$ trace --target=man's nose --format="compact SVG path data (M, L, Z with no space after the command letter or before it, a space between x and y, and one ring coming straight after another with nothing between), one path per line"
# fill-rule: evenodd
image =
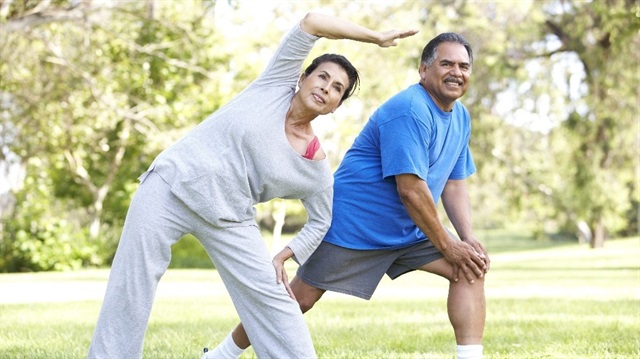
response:
M455 65L451 67L451 73L455 75L456 76L460 76L462 75L462 71L459 65Z

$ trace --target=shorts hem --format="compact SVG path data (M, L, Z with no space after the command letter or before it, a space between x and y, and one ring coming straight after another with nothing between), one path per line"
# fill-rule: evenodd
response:
M413 271L421 270L419 268L425 265L433 262L440 259L444 258L444 254L443 256L441 252L439 252L429 256L420 264L415 267L417 268L412 268L406 267L406 270L390 271L387 272L388 277L394 280L403 275L409 273Z
M417 270L419 269L411 268L407 268L406 270L394 272L392 273L387 273L387 276L392 280L394 280L403 275ZM423 265L428 263L429 262L423 264Z
M335 292L348 295L354 296L363 299L370 300L373 294L364 293L356 291L345 290L341 288L323 284L315 282L309 279L302 276L299 276L302 281L306 284L322 290Z

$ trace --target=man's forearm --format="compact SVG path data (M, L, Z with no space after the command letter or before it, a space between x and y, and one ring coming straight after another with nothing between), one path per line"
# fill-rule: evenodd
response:
M470 201L465 180L449 180L446 185L442 195L442 202L448 217L461 240L473 238L473 233L471 219Z
M419 229L426 235L436 248L443 252L447 249L451 239L441 222L431 193L425 182L413 175L398 175L396 179L399 195L410 216Z

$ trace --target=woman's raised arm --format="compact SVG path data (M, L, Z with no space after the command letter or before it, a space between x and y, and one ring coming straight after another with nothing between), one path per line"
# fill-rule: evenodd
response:
M330 39L348 39L362 42L378 44L381 47L389 47L397 45L397 39L408 37L417 33L417 30L390 30L382 32L377 31L328 15L318 13L310 12L300 22L301 29L306 32L313 35Z

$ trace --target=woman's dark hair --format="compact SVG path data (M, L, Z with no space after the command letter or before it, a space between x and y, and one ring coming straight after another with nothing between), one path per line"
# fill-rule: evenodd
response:
M329 54L324 54L315 58L310 65L306 68L304 72L306 76L310 75L320 64L327 62L331 62L336 64L343 68L347 74L349 80L349 84L345 91L345 92L341 99L341 103L355 93L359 86L359 74L356 68L342 55L327 53Z
M458 43L464 46L468 54L470 63L473 64L473 53L472 49L470 45L464 37L455 33L450 32L439 34L428 43L423 50L421 58L421 62L430 65L435 60L437 47L444 42L451 42Z

